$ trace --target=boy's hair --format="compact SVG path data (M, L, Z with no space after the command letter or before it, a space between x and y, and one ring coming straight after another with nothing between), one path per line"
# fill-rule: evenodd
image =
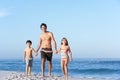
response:
M41 23L40 27L41 29L43 25L44 26L47 28L47 25L45 23Z
M27 44L28 43L32 44L32 41L31 40L27 40L26 43Z
M66 42L65 45L69 45L67 40L64 36L61 41L61 45L63 45L62 40L63 42L63 38Z

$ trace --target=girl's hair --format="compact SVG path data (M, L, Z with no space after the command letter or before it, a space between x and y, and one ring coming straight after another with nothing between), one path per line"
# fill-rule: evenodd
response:
M66 41L65 45L69 45L67 40L64 36L61 41L61 45L63 45L62 41L65 40Z

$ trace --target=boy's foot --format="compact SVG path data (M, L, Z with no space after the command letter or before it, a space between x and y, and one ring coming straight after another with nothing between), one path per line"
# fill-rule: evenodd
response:
M29 76L31 76L31 74L26 74Z

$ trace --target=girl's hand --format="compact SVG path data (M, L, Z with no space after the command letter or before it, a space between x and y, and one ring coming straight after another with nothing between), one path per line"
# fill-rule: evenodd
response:
M72 58L68 59L71 61L72 61Z

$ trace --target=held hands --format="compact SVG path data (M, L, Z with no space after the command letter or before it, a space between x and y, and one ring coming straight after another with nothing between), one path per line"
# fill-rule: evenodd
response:
M39 55L38 54L37 50L36 52L35 50L35 56Z
M57 54L59 52L56 50L54 50L54 53Z

